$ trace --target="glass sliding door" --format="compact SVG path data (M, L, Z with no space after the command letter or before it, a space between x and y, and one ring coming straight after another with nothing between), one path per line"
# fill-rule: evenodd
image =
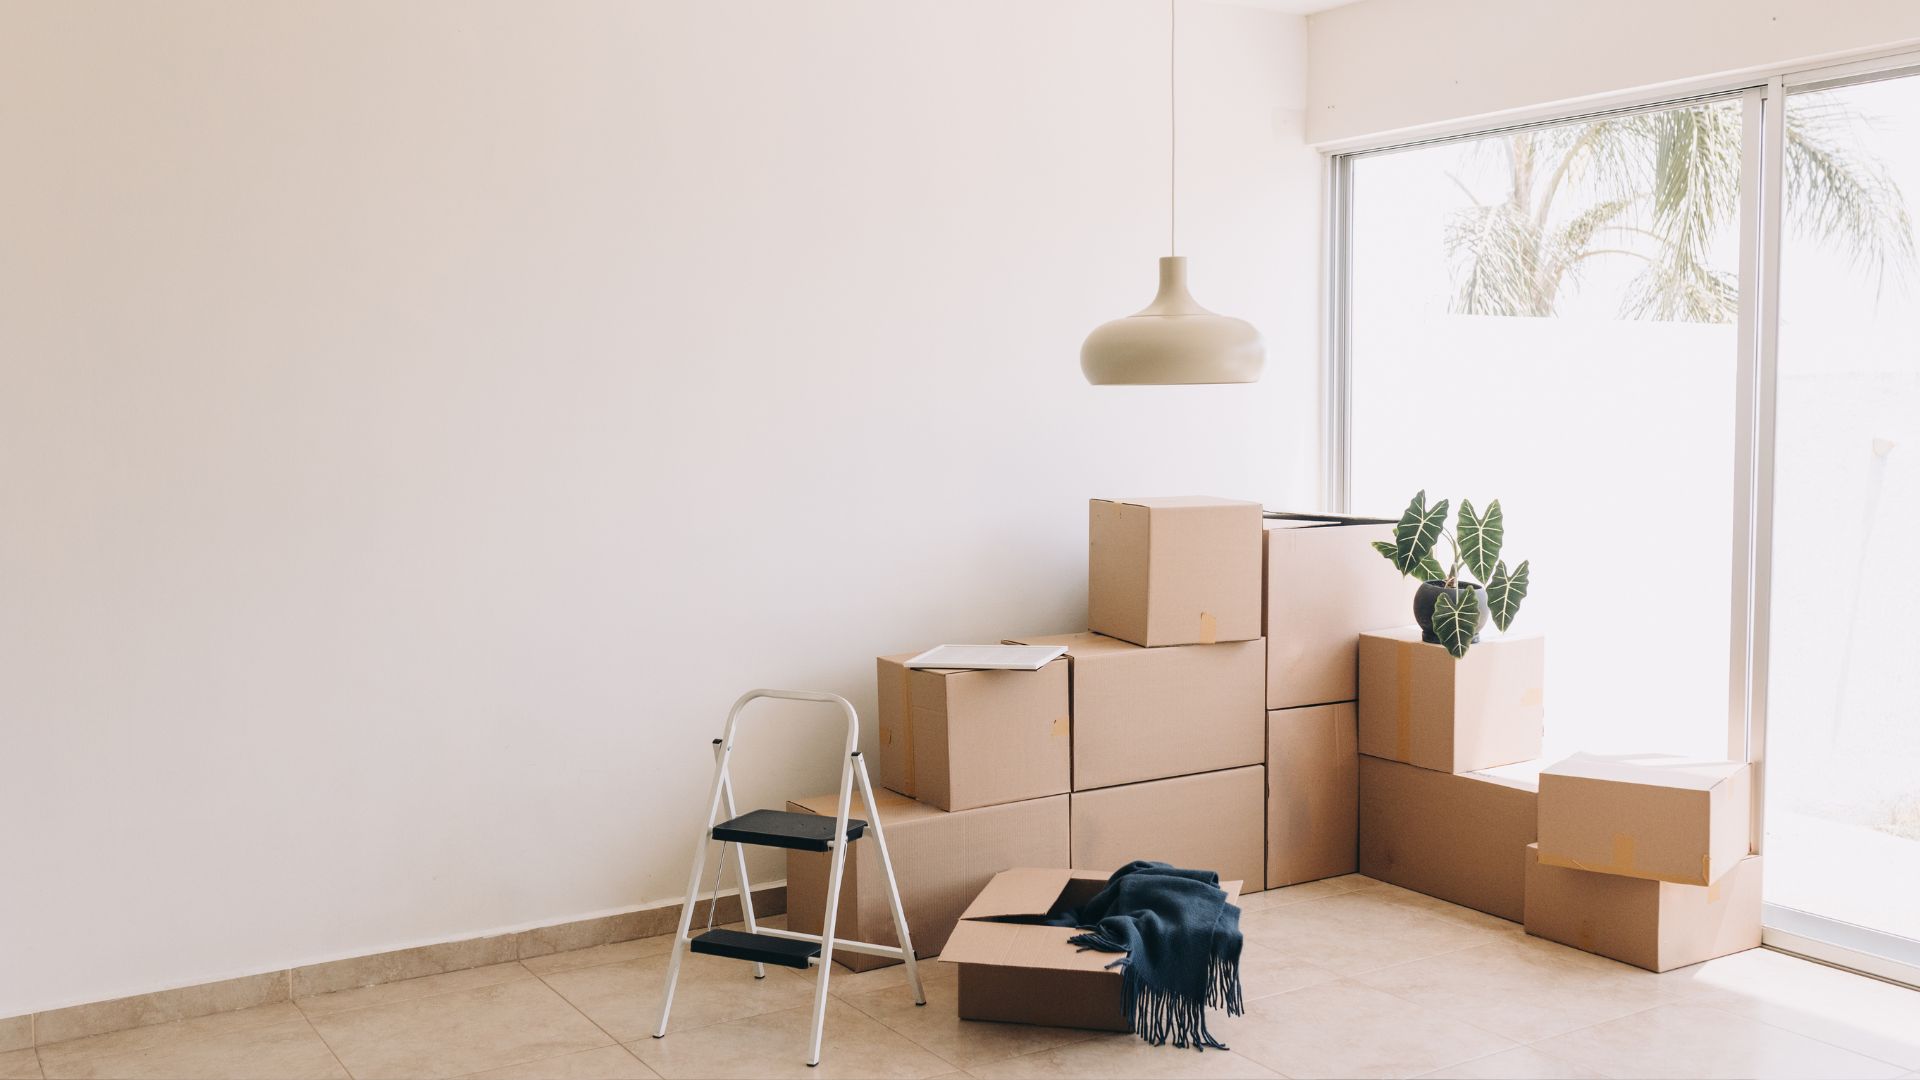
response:
M1920 78L1904 77L1794 93L1786 99L1774 467L1764 823L1769 925L1858 951L1920 965L1920 651L1920 575L1914 568L1920 533L1920 290L1911 220L1920 191Z
M1913 225L1920 201L1920 55L1900 69L1803 72L1692 101L1341 157L1335 160L1329 391L1333 502L1352 512L1395 517L1412 494L1504 504L1508 552L1531 560L1533 590L1515 630L1549 635L1546 758L1574 752L1664 752L1715 759L1746 751L1759 763L1768 942L1920 986L1920 573L1910 569L1920 528L1920 265Z
M1743 163L1751 99L1728 97L1346 159L1345 408L1349 510L1395 517L1416 490L1482 507L1497 497L1507 520L1506 550L1531 561L1532 592L1513 630L1548 634L1546 754L1657 752L1722 759L1728 748L1729 618L1733 576Z

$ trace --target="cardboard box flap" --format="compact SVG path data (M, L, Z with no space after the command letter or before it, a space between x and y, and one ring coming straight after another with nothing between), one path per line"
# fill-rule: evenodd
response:
M1306 513L1268 510L1263 513L1266 528L1307 528L1391 525L1396 524L1396 520L1356 516Z
M979 919L1010 915L1043 915L1048 913L1070 883L1075 880L1103 881L1105 875L1059 869L1018 868L999 872L962 913L962 919Z
M1076 928L1027 924L962 920L948 940L939 957L944 962L1026 968L1100 972L1117 957L1113 954L1081 949L1069 942L1079 932Z
M1711 791L1748 766L1742 763L1712 760L1698 760L1670 755L1648 754L1618 755L1595 755L1581 752L1540 771L1542 775L1586 779L1687 790Z

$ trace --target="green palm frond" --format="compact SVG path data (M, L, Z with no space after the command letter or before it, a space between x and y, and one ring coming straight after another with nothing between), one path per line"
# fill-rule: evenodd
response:
M1783 166L1789 218L1804 236L1834 243L1851 257L1856 267L1873 278L1877 287L1889 273L1902 278L1911 269L1915 253L1912 226L1901 191L1882 162L1857 152L1858 133L1866 121L1827 92L1814 92L1795 98L1785 117L1786 152Z
M1453 311L1464 314L1491 315L1550 315L1550 307L1543 307L1539 284L1542 247L1539 227L1524 210L1509 201L1460 211L1449 220L1444 238L1448 253L1461 268Z
M1590 260L1628 256L1645 264L1625 290L1620 311L1625 318L1703 322L1728 322L1737 311L1738 281L1714 263L1724 260L1724 238L1740 217L1744 121L1739 105L1723 102L1610 117L1486 140L1481 155L1497 147L1509 181L1504 198L1458 211L1447 223L1445 243L1457 280L1452 310L1463 314L1549 317ZM1789 218L1802 233L1845 250L1858 269L1876 279L1909 274L1916 258L1913 231L1902 193L1884 164L1865 152L1858 134L1867 121L1836 98L1813 92L1796 98L1787 112L1784 172Z

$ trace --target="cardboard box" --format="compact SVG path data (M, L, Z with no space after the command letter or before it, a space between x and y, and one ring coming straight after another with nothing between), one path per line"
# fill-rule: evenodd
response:
M1044 915L1056 905L1081 905L1103 889L1107 875L1101 873L1021 868L997 874L965 910L940 959L958 966L958 1015L964 1019L1126 1032L1131 1030L1131 1018L1125 1007L1121 971L1110 967L1116 954L1081 949L1068 941L1079 932L1075 928L986 921L1007 915ZM1222 881L1229 903L1238 902L1241 881Z
M1014 643L1067 645L1071 670L1073 789L1083 790L1262 763L1265 753L1265 711L1263 705L1264 642L1257 641L1147 649L1095 633L1018 637Z
M1263 635L1267 638L1267 708L1279 709L1353 700L1358 696L1357 643L1360 632L1403 625L1411 619L1417 582L1402 576L1371 547L1372 540L1392 540L1394 523L1377 519L1303 515L1266 521L1264 541Z
M1264 881L1264 822L1265 768L1255 766L1073 793L1071 797L1071 845L1073 869L1108 873L1136 859L1160 860L1182 868L1214 870L1222 880Z
M1535 840L1536 793L1525 777L1480 773L1452 774L1365 755L1359 758L1359 873L1519 923L1524 915L1526 846Z
M907 669L905 662L917 653L877 658L880 781L885 787L946 810L954 811L1066 793L1071 788L1069 665L1064 657L1036 671Z
M1359 748L1363 754L1445 772L1470 772L1539 758L1541 752L1544 715L1544 639L1536 635L1501 637L1489 633L1462 658L1455 660L1443 646L1423 642L1417 626L1365 632L1360 635Z
M1525 924L1528 933L1659 973L1761 945L1762 859L1755 854L1740 860L1715 885L1685 885L1550 866L1539 861L1537 844L1528 846Z
M1016 866L1067 867L1070 859L1068 798L1064 795L948 813L882 789L876 796L917 957L938 954L968 903L997 872ZM883 945L898 945L876 848L863 837L849 848L835 936ZM831 853L788 851L787 914L789 928L800 932L821 933ZM836 951L834 960L857 972L901 962L891 958ZM832 815L836 810L836 793L789 801L788 810ZM849 816L871 820L856 790Z
M1353 703L1339 703L1268 712L1266 888L1274 888L1355 872L1357 865L1358 804L1358 754L1356 748L1356 715Z
M1710 885L1750 854L1751 789L1750 768L1746 763L1698 760L1665 755L1576 755L1543 770L1540 777L1539 860L1547 865L1692 885Z
M1260 638L1261 510L1259 503L1206 497L1172 497L1090 501L1089 597L1088 628L1143 646L1207 644Z

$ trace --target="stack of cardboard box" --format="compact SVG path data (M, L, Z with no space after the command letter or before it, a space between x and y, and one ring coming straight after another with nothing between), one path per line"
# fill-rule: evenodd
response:
M1364 632L1359 637L1360 873L1517 922L1524 916L1527 846L1535 839L1537 762L1542 743L1544 712L1544 640L1537 636L1486 636L1457 661L1442 646L1423 641L1418 627Z
M1540 773L1538 840L1526 850L1525 926L1529 933L1652 970L1665 971L1760 945L1761 857L1750 853L1750 767L1744 763L1693 760L1659 755L1607 757L1579 754Z
M1537 635L1489 635L1458 661L1407 625L1414 586L1382 565L1370 542L1392 537L1390 521L1283 514L1268 520L1257 503L1208 497L1091 502L1088 631L1011 637L1009 643L1065 645L1068 654L1035 672L908 669L909 654L879 657L877 796L917 952L937 955L997 873L1032 867L1031 892L1081 888L1134 858L1212 869L1250 893L1354 871L1512 920L1547 938L1660 969L1749 946L1758 936L1758 858L1746 858L1744 767L1577 758L1541 773L1545 642ZM875 852L853 845L838 923L844 936L890 944L895 940ZM827 855L789 853L788 916L793 929L818 931L824 915ZM837 795L792 800L790 809L833 814ZM842 952L835 959L857 970L893 961Z
M1410 612L1414 586L1383 565L1370 543L1392 538L1392 523L1376 519L1288 514L1267 521L1263 539L1263 629L1267 642L1265 692L1268 784L1266 887L1277 888L1356 871L1359 767L1356 719L1358 635L1363 631L1404 623Z
M1067 646L1072 688L1071 867L1108 872L1135 858L1217 870L1223 879L1259 883L1264 875L1265 745L1262 702L1265 656L1260 609L1262 508L1257 503L1200 497L1092 501L1090 516L1088 633L1019 636L1011 642Z
M1759 945L1761 859L1750 854L1748 765L1647 755L1608 758L1582 754L1542 769L1544 643L1538 636L1487 636L1458 661L1410 627L1360 634L1360 873L1523 924L1531 934L1660 972Z
M939 953L970 900L997 872L1016 867L1054 867L1099 875L1140 857L1211 869L1253 891L1353 872L1357 862L1359 764L1355 710L1358 632L1406 620L1413 588L1380 565L1368 542L1391 536L1390 522L1287 514L1269 522L1258 503L1202 497L1091 501L1089 524L1089 607L1086 633L1010 636L1009 643L1065 645L1068 655L1037 672L913 670L907 653L878 660L878 810L887 826L917 952ZM840 915L845 934L887 943L893 939L874 854L856 843ZM817 853L789 855L788 919L795 929L819 929L828 861ZM793 800L792 809L831 814L835 795ZM848 966L869 967L890 961L842 953Z

